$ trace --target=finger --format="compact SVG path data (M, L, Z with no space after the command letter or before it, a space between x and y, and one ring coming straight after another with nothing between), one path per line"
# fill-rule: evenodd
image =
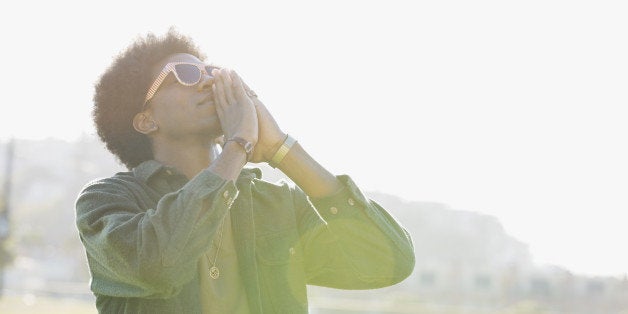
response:
M232 86L236 89L238 89L244 85L243 81L242 80L238 74L234 71L232 71L231 74Z
M224 88L224 83L222 77L219 72L215 77L213 88L214 88L214 95L217 100L219 105L225 106L229 105L226 98Z
M222 114L224 109L224 105L221 102L219 98L216 85L214 85L216 84L212 85L213 96L214 102L219 117L219 119Z
M212 88L214 92L213 94L216 111L219 122L223 132L227 132L227 130L224 125L225 117L226 106L228 106L226 103L221 101L218 96L217 89L216 85L212 85Z
M221 69L221 77L223 77L224 91L226 99L230 105L234 105L238 103L233 93L233 91L232 84L233 84L230 73L233 71L226 69Z
M234 72L232 72L232 74L231 78L235 96L241 101L247 101L251 99L244 86L244 84L242 80L238 74Z
M245 83L242 80L242 84L244 89L249 97L254 98L258 97L257 96L255 92Z

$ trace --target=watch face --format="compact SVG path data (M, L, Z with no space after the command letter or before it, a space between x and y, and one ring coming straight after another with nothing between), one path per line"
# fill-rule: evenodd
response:
M254 146L251 142L249 142L244 139L240 137L235 137L227 141L233 141L239 144L244 150L248 157L249 159L250 157L251 152L252 153Z

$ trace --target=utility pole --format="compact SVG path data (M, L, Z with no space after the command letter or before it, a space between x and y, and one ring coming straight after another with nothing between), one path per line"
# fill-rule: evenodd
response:
M12 260L11 255L6 247L10 232L10 226L9 222L10 214L10 201L12 181L14 150L15 141L12 137L7 144L6 155L6 165L2 196L0 199L0 297L2 297L2 292L4 288L4 267Z

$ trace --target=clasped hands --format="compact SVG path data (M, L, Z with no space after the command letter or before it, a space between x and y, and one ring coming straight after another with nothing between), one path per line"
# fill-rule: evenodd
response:
M285 139L286 134L282 132L277 123L266 107L255 95L250 93L250 89L233 70L223 68L213 70L211 74L215 78L212 87L214 102L225 140L235 137L240 137L255 145L250 162L257 163L269 161Z

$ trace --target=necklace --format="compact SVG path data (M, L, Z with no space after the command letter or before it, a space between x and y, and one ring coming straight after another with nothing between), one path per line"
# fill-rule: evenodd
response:
M219 238L218 247L217 245L216 254L213 263L211 262L210 257L206 255L207 258L210 263L209 274L211 278L215 280L219 278L220 274L219 268L216 265L217 260L220 250L223 238L223 234L225 218L224 217L221 223Z

